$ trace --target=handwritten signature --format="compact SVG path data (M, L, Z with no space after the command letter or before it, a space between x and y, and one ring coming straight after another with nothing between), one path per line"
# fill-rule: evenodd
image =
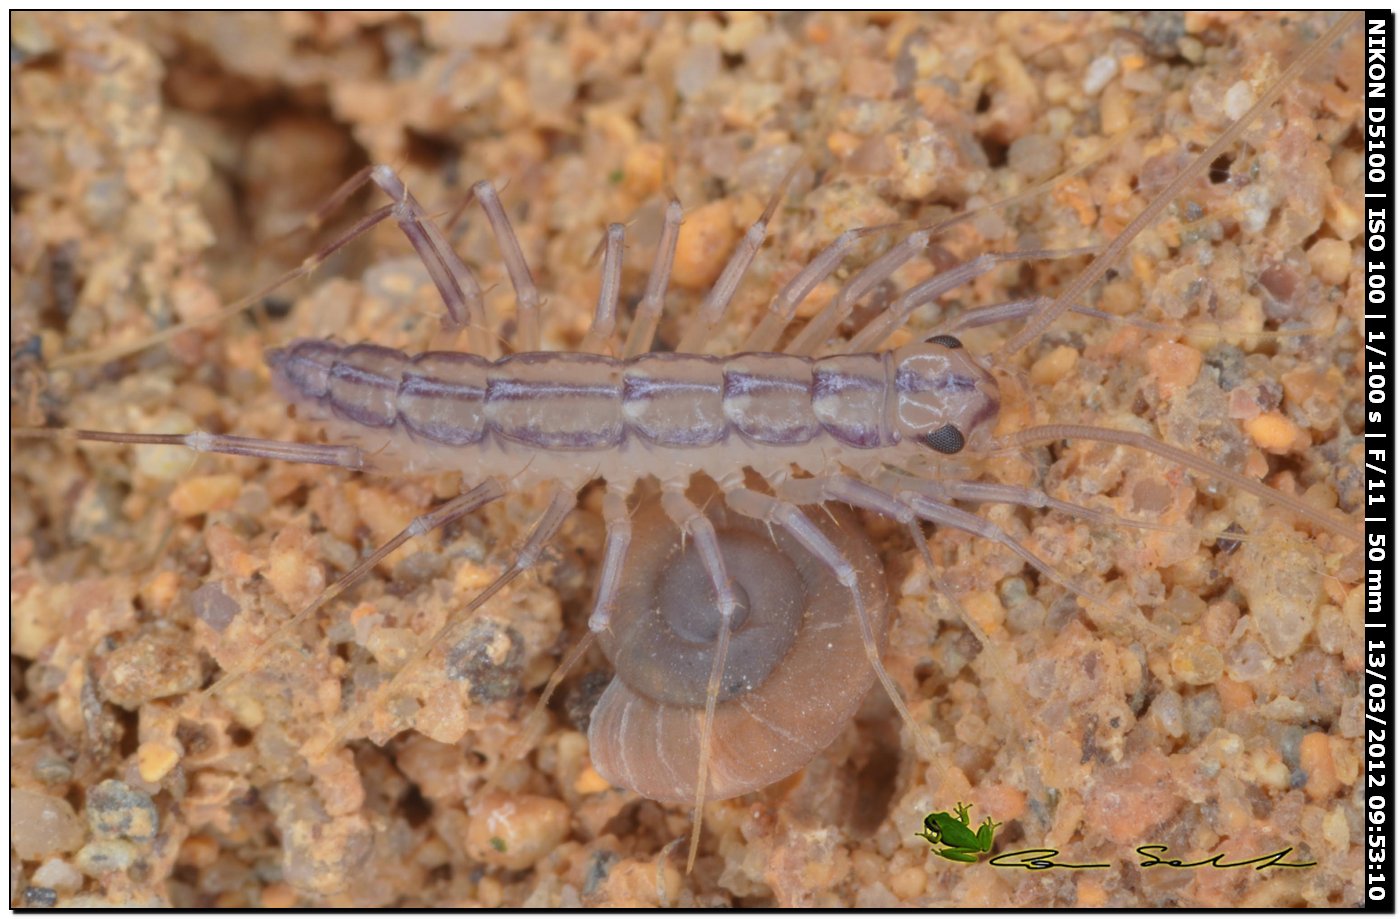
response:
M1317 862L1313 861L1294 863L1284 862L1281 860L1293 851L1292 846L1274 852L1237 862L1221 862L1225 855L1221 852L1209 858L1194 862L1184 862L1177 859L1162 859L1147 850L1155 850L1164 854L1169 848L1163 845L1145 845L1137 847L1136 851L1148 860L1140 863L1142 867L1152 867L1161 865L1177 868L1211 867L1225 869L1255 865L1255 871L1270 867L1289 868L1303 868L1316 866Z
M1221 861L1226 857L1223 852L1195 862L1163 857L1170 847L1163 845L1145 845L1137 847L1135 851L1144 858L1139 867L1164 867L1185 869L1206 867L1228 869L1252 866L1257 871L1272 867L1283 868L1303 868L1315 866L1315 861L1290 863L1282 860L1294 850L1291 846L1274 852L1235 862ZM1038 848L998 854L987 862L992 866L1037 871L1059 868L1077 870L1110 868L1110 863L1072 863L1055 861L1061 851L1053 848Z

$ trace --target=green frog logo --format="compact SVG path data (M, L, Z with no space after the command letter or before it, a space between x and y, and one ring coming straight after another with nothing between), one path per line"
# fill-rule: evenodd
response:
M967 863L976 863L981 856L991 851L996 828L1001 825L988 817L974 832L970 821L969 806L960 802L955 808L956 816L945 812L931 813L924 819L924 830L915 835L928 841L937 855L945 859Z

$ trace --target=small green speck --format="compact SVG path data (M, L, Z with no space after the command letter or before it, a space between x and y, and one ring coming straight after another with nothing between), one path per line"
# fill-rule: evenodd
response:
M497 851L502 853L506 852L507 846L505 840L499 837L491 837L490 842L491 846Z
M620 169L616 169L609 173L608 178L609 182L615 185L620 183L624 177L624 172Z

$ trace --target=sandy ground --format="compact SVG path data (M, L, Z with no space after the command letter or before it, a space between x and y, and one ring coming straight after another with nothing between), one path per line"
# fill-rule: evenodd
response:
M1110 605L1084 603L997 546L954 532L929 532L941 578L994 645L984 649L936 593L901 527L867 518L895 605L885 665L939 753L927 760L878 689L837 741L794 778L707 809L699 862L683 872L689 813L608 786L589 764L586 712L612 668L595 651L565 680L544 732L523 757L508 756L543 683L585 625L603 544L599 489L587 492L543 563L454 631L397 699L357 723L343 752L307 759L302 745L401 663L411 647L499 572L543 501L526 493L400 550L288 645L257 648L271 629L424 509L470 485L470 472L402 479L161 449L12 442L11 787L11 902L34 905L822 905L1343 906L1360 902L1361 559L1355 543L1127 448L1061 443L959 470L1177 529L1161 533L1002 506L979 511ZM306 335L421 350L435 344L441 306L401 234L383 227L243 314L116 360L74 358L209 315L289 268L382 200L365 192L319 233L291 230L342 181L370 161L395 166L420 200L445 213L482 177L495 180L544 291L547 348L576 348L586 329L599 276L590 258L608 221L628 222L623 316L642 293L669 181L688 213L660 342L668 346L795 155L807 157L710 352L734 351L778 287L845 228L961 214L1088 163L1045 193L964 222L872 295L875 302L979 252L1098 245L1112 237L1327 26L1320 18L1161 15L961 16L15 15L12 19L11 415L16 424L314 439L270 387L262 351ZM1007 401L1002 430L1053 419L1142 430L1356 520L1360 493L1360 31L1355 29L1135 242L1091 305L1156 325L1069 316L1003 369L1028 395ZM997 821L996 852L1045 846L1108 869L1031 871L937 859L915 835L926 815L964 801ZM916 333L967 307L1057 291L1088 258L1004 266L914 316ZM513 295L485 221L471 208L454 241L485 284L492 321L510 325ZM1249 858L1289 847L1306 869L1143 868L1133 848L1153 843L1182 858ZM898 237L874 236L807 303L803 315ZM257 660L258 668L211 701L192 694L221 671ZM987 355L1011 332L999 325L963 335L971 352Z

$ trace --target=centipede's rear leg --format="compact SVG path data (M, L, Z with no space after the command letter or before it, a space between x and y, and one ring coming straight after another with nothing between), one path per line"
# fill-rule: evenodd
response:
M339 244L343 245L386 217L392 216L418 255L438 291L448 314L446 323L453 328L467 327L473 350L485 355L490 342L487 336L483 291L472 272L456 254L442 231L409 190L400 176L389 166L380 164L364 168L344 183L307 221L313 227L318 226L328 214L366 184L373 183L394 202L371 215L372 223L363 221L343 237Z
M221 435L198 431L187 434L142 434L55 428L15 428L10 431L12 437L55 440L69 440L137 445L182 446L199 453L210 453L339 467L359 471L372 470L372 462L357 445L314 444L230 435Z
M439 628L427 640L422 641L388 681L377 688L366 701L353 707L334 722L329 736L313 742L307 751L313 758L332 750L369 713L392 698L415 668L437 646L451 629L465 620L519 576L538 563L546 546L576 506L577 498L575 491L563 486L556 486L551 492L548 505L532 526L524 543L503 571L464 606L450 614Z
M450 328L466 327L472 351L485 355L491 353L492 341L488 333L483 291L475 276L455 252L442 230L409 190L400 176L389 166L381 164L366 167L347 180L306 222L314 228L366 184L373 183L393 202L363 219L330 246L320 251L296 272L305 273L333 252L386 218L392 217L409 241L432 280L447 312L444 324ZM481 200L493 225L505 218L493 188L486 182L473 188L473 196ZM517 242L513 253L523 267ZM513 243L515 238L507 222L505 230ZM290 277L274 282L278 286Z
M204 695L212 695L256 668L261 659L258 650L280 641L313 615L319 609L359 581L398 548L413 538L426 535L467 515L504 496L504 489L494 480L487 481L415 518L402 530L363 559L344 575L331 584L301 610L273 630L248 657L246 663L228 672L204 691Z

